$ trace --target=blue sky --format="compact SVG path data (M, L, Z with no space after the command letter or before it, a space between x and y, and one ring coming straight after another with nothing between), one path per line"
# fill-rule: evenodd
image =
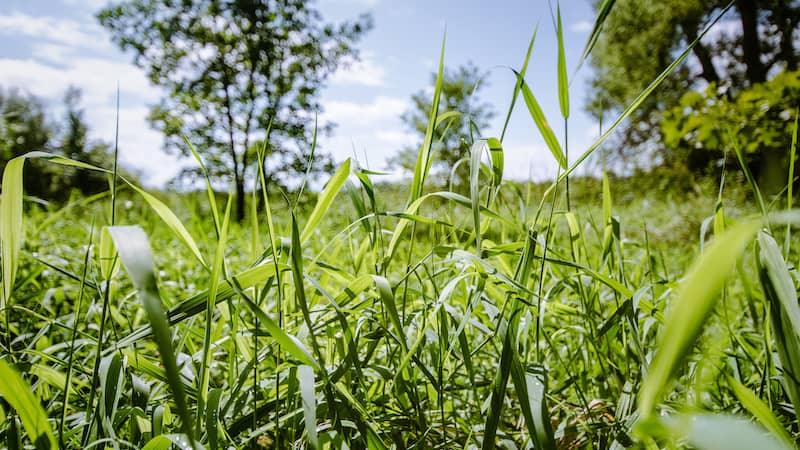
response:
M445 66L453 68L470 61L491 74L480 96L499 113L489 129L483 130L487 136L499 135L514 85L514 76L507 67L520 67L532 32L538 23L539 31L526 78L558 136L563 134L557 97L555 33L547 0L444 1L320 0L316 3L327 21L345 20L366 11L373 13L375 28L360 42L361 61L333 75L322 95L323 112L320 119L338 123L333 135L319 142L323 150L340 160L354 156L374 170L385 169L385 160L400 148L417 140L401 122L398 116L409 107L411 94L429 86L431 74L436 67L445 26L447 31ZM114 141L116 83L121 87L120 142L122 162L145 172L145 183L154 187L163 184L184 166L194 164L162 153L160 134L150 129L145 119L148 109L163 93L149 84L142 72L131 64L132 56L121 52L111 41L108 33L97 24L93 13L107 4L107 0L3 0L0 4L0 87L19 87L47 101L56 111L69 84L83 88L83 102L93 138ZM589 67L585 65L576 75L574 69L591 27L593 16L588 0L561 0L569 74L571 79L570 153L577 156L595 138L597 126L583 111ZM519 179L553 177L557 168L521 101L513 116L505 141L507 176Z

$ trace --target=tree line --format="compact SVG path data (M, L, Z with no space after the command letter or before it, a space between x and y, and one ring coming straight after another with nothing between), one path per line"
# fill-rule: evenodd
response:
M96 16L120 48L133 54L133 63L144 70L152 83L165 89L166 95L150 109L149 122L165 136L165 152L190 155L189 143L202 155L212 181L234 186L237 219L243 220L246 183L261 166L270 186L287 187L293 178L332 169L331 157L313 146L317 136L331 133L334 124L317 122L320 91L332 72L358 57L357 44L374 25L369 14L339 23L327 23L311 1L299 0L124 0L102 10ZM714 170L731 155L731 145L738 145L768 191L776 189L778 176L788 165L789 132L800 104L800 56L797 49L800 0L735 0L716 28L692 47L691 61L676 71L635 113L611 146L614 161L641 167L681 167L698 174ZM722 12L729 1L709 0L672 0L654 3L646 0L593 1L594 9L613 5L589 60L592 72L586 109L600 121L620 111ZM79 93L73 90L65 96L67 116L59 131L47 125L40 101L10 90L0 100L3 113L0 154L2 162L28 149L52 148L71 157L101 163L108 155L108 144L87 142L87 127L78 108ZM494 115L492 107L478 98L486 75L477 65L469 64L444 73L440 112L457 111L463 113L435 130L436 154L433 168L442 184L453 181L456 188L465 181L466 165L454 170ZM70 176L40 167L42 175L28 180L31 194L64 194L58 186L74 186L86 193L100 187L100 180ZM412 96L412 108L401 117L407 127L422 138L432 103L423 90ZM417 146L400 149L391 162L395 167L413 167ZM185 179L199 176L199 169L187 169L179 176Z

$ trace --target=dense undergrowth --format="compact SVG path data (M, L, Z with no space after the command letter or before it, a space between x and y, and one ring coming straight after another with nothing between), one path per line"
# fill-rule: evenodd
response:
M516 88L561 167L556 183L540 186L503 180L503 149L500 139L478 140L472 148L467 196L426 186L433 145L430 131L443 117L434 109L412 182L403 190L376 183L380 177L346 160L311 204L300 208L295 196L270 197L263 183L250 197L247 221L231 224L230 202L214 193L156 198L113 174L111 191L52 210L22 200L22 158L10 162L4 172L0 224L3 272L0 377L2 441L6 447L205 448L649 448L691 446L699 448L792 448L798 435L796 408L800 406L800 315L795 267L798 245L790 225L798 223L790 189L773 199L761 195L749 174L722 173L690 191L675 189L638 190L625 179L573 179L566 197L568 177L602 142L606 135L570 164L523 79L527 58ZM38 153L28 156L74 166L74 161ZM649 94L674 66L667 69L643 95Z

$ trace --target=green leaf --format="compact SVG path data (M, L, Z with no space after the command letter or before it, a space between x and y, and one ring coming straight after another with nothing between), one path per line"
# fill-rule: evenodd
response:
M130 187L140 194L153 210L182 243L191 251L193 255L204 267L208 267L195 241L177 216L165 204L149 193L131 183L128 183Z
M615 0L604 0L598 11L593 28L588 39L583 52L579 60L578 67L579 68L590 54L602 31L603 25L615 2Z
M350 175L350 159L347 159L339 168L330 179L319 196L316 204L313 210L309 216L308 220L300 236L300 242L305 243L311 237L320 221L332 204L341 188Z
M209 391L206 404L205 419L205 427L208 438L208 442L210 450L215 450L219 448L219 439L218 426L220 399L221 401L222 390L218 388L214 388Z
M127 271L134 285L143 304L166 373L168 384L173 393L172 397L178 409L178 413L181 418L183 431L188 437L190 444L194 444L191 414L187 404L183 387L172 344L168 320L161 301L156 282L151 250L146 233L138 226L114 226L108 228L120 256L120 260Z
M30 385L24 381L17 371L10 366L5 360L0 360L0 394L16 411L29 438L35 445L37 449L56 449L57 445L45 412L34 395Z
M553 131L546 119L542 110L538 102L525 81L520 74L514 71L516 76L526 104L530 114L552 154L562 169L567 169L567 162L560 144Z
M304 418L306 433L309 444L314 448L318 448L319 445L317 437L316 424L316 407L315 384L314 371L312 367L305 365L300 365L297 369L297 375L300 388Z
M787 450L793 448L778 440L761 428L746 419L730 415L716 414L698 414L680 418L678 423L670 428L677 437L682 437L694 447L700 450Z
M800 384L798 376L800 372L800 310L797 293L795 286L776 241L770 235L759 231L757 239L759 249L758 258L761 283L769 306L770 320L775 336L775 341L782 368L781 381L796 411L800 411Z
M669 386L670 382L685 358L690 352L695 341L702 331L703 325L712 312L724 283L747 245L760 226L760 222L750 221L736 225L717 238L691 266L671 303L657 350L640 391L639 398L639 411L641 417L646 418L653 414L655 406Z
M793 445L791 437L769 407L753 392L733 377L728 377L728 381L736 397L745 408L768 430L777 438L790 447Z
M561 113L564 119L569 118L569 87L567 75L566 60L563 33L563 29L559 4L557 8L557 30L558 52L557 69L558 67L558 94Z
M415 202L422 194L425 181L431 166L431 148L433 141L433 135L436 125L442 89L443 79L446 32L442 40L441 52L429 118L424 139L417 158L412 183L410 187L410 192L407 204L409 206Z

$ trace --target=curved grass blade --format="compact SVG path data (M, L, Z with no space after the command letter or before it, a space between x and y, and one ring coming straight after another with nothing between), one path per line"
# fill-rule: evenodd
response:
M537 100L525 81L519 73L512 69L517 77L517 82L522 92L524 100L528 108L530 114L552 154L562 169L567 169L567 162L560 144L548 122Z
M728 382L736 397L745 408L769 431L777 438L790 447L793 445L791 437L769 407L753 392L733 377L728 377Z
M222 392L222 390L218 388L214 388L209 391L206 403L205 420L205 427L208 440L209 449L216 450L219 448L219 436L218 429L219 409Z
M732 1L712 20L693 42L688 45L679 56L650 83L626 108L611 125L593 144L564 171L559 175L556 182L548 189L547 193L551 192L557 184L562 182L570 175L626 120L656 89L691 53L695 47L708 32L725 14L733 5Z
M306 433L308 441L312 448L318 448L319 445L317 436L316 425L316 404L315 387L314 370L310 366L304 365L300 365L297 369L297 374L301 397L303 410Z
M500 137L500 141L503 141L513 111L517 100L520 88L519 83L515 83L511 101L504 122ZM534 30L526 52L526 55L519 73L519 74L523 79L525 77L532 50L538 30L538 23L534 29Z
M579 69L591 52L599 37L602 31L603 25L615 2L615 0L604 0L598 11L598 12L594 25L578 63L576 71Z
M300 236L300 242L304 243L311 237L320 221L330 207L341 188L347 180L350 174L350 168L351 160L348 158L340 167L330 179L318 197L317 202L306 223Z
M196 243L196 242L180 220L168 206L152 195L140 188L129 182L129 186L135 190L150 206L153 210L162 220L167 226L192 253L195 258L208 270L208 267Z
M416 163L407 206L413 204L422 194L425 181L431 165L431 149L433 141L433 135L436 125L442 88L444 65L446 35L446 31L443 37L439 64L429 118L424 139Z
M759 255L758 263L762 287L769 305L770 321L775 334L775 341L782 368L781 381L796 411L800 411L800 360L800 309L794 283L781 254L780 248L774 239L764 232L759 232L757 239L759 250Z
M490 153L490 159L492 170L492 187L495 192L498 190L503 180L504 168L504 155L501 141L497 138L492 137L485 140Z
M166 435L159 435L150 440L141 450L168 450L174 447L180 450L195 450L202 447L195 443L194 449L184 434L170 434Z
M107 228L116 246L121 261L138 292L144 307L167 376L168 383L182 423L182 427L192 447L195 441L192 427L193 423L186 399L172 344L168 320L161 301L156 282L151 251L147 236L140 226L115 226Z
M665 322L665 327L660 338L660 343L647 375L640 390L639 401L639 410L641 418L649 418L654 412L655 407L699 335L706 320L710 315L726 279L747 245L761 225L759 221L749 221L736 225L717 238L692 265L680 286L672 303Z
M46 414L35 397L31 388L23 379L18 372L4 360L0 360L0 395L15 409L30 440L39 449L56 449L57 445Z
M678 423L670 427L674 437L682 437L695 448L702 450L787 450L791 448L775 438L760 427L745 419L731 415L715 414L697 414L678 419Z
M479 187L478 185L482 152L486 141L479 140L473 144L470 151L471 155L470 162L470 179L469 183L470 189L472 217L475 236L476 254L480 258L481 248L481 239L479 197Z

